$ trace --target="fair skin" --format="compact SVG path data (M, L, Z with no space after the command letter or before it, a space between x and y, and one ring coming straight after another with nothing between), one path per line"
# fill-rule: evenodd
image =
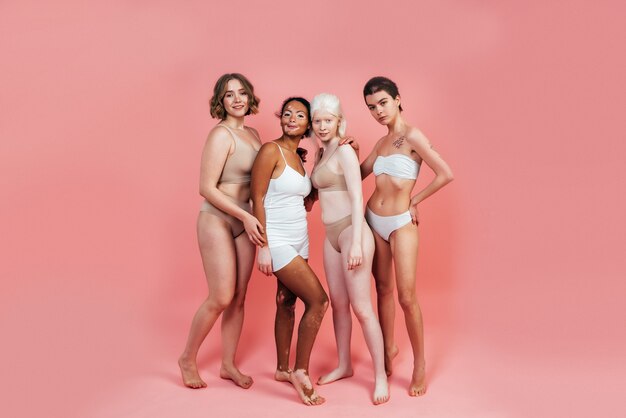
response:
M364 220L361 181L358 159L353 149L339 145L338 128L340 120L336 115L322 109L313 115L312 124L315 135L320 140L324 151L321 158L316 164L316 168L324 163L330 171L344 176L348 191L320 191L319 196L323 222L329 224L350 215L353 224L342 231L338 238L340 251L336 251L327 239L324 243L324 265L332 303L333 321L338 354L338 365L336 369L318 379L318 384L323 385L353 375L350 350L351 331L352 325L350 308L351 306L363 330L366 342L374 364L375 385L372 397L373 404L380 404L388 401L389 397L388 385L384 365L384 353L382 332L371 303L370 290L370 278L374 248L374 242L372 232ZM360 226L355 229L352 225Z
M378 311L385 343L385 362L388 375L392 374L392 361L398 352L394 337L395 304L393 299L394 287L397 287L399 302L402 308L414 358L414 368L409 389L410 396L422 396L426 391L423 323L421 311L416 296L416 269L418 245L418 204L452 180L453 176L451 169L443 159L434 149L428 139L416 128L409 125L404 119L399 109L401 96L392 97L388 92L383 90L364 97L371 114L379 123L387 128L388 133L376 143L373 150L360 166L363 179L372 173L375 160L379 156L387 156L393 154L403 154L411 158L419 164L423 162L434 171L435 177L428 185L410 197L416 181L411 179L402 179L383 174L376 177L376 189L367 203L370 210L381 216L390 216L402 213L408 209L411 215L412 222L394 231L387 242L374 231L376 249L373 265L373 271L376 282ZM391 269L392 264L395 270L395 281Z
M249 201L250 187L248 183L234 184L218 184L225 163L234 151L234 141L228 130L220 125L227 125L244 141L257 150L261 146L256 131L244 126L244 117L248 110L248 96L240 81L233 79L228 82L223 102L227 117L210 132L202 152L200 186L200 194L212 205L242 221L246 231L234 239L229 223L212 213L200 212L197 223L197 232L199 247L209 291L209 295L200 306L194 316L185 348L178 361L184 384L191 388L203 388L207 386L198 373L197 364L198 350L218 318L222 313L222 361L220 372L222 378L231 380L240 387L247 389L253 384L252 378L242 373L235 364L235 356L244 318L244 304L247 287L254 261L256 243L263 244L262 228L257 219L233 201L245 202Z
M278 279L278 284L276 300L277 308L275 323L275 335L277 351L277 368L275 374L275 380L291 382L302 402L308 405L320 405L326 400L316 393L309 377L309 362L312 348L328 304L328 298L317 277L308 264L300 255L296 257L278 271L272 273L272 260L268 246L263 246L258 252L258 269L268 276L273 273ZM309 125L306 107L299 102L293 101L286 104L281 115L281 127L284 134L272 143L267 143L262 146L252 169L252 185L251 194L255 216L259 219L264 231L266 218L264 200L271 179L278 179L286 168L286 164L303 176L306 174L296 152L298 145ZM291 342L295 320L294 312L296 297L304 301L305 309L299 325L295 364L293 371L289 368L289 358ZM283 148L284 160L276 144Z

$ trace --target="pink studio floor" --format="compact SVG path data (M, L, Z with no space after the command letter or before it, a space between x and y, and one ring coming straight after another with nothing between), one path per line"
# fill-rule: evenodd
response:
M531 331L513 323L508 331L494 320L471 324L437 307L451 302L452 297L424 293L422 307L426 316L428 391L423 398L411 398L406 393L412 365L399 311L396 324L400 353L395 362L395 373L390 379L391 399L387 404L375 407L370 402L372 371L359 326L355 324L353 338L354 377L317 388L328 400L320 407L307 407L299 403L290 385L273 381L274 347L272 332L273 306L257 303L272 300L273 280L254 276L239 356L240 368L254 377L252 389L244 390L218 377L220 348L218 328L209 336L200 354L201 374L210 387L202 390L187 389L182 385L176 363L193 309L186 297L176 299L168 311L158 311L157 295L132 303L127 296L114 297L99 285L98 299L89 306L79 304L62 294L51 299L40 294L34 300L43 311L61 308L61 316L22 315L21 325L40 330L36 345L20 350L16 347L5 347L6 357L20 359L7 365L7 371L17 379L2 381L4 416L45 417L274 417L278 416L331 417L623 417L626 409L619 400L624 384L624 354L609 340L593 347L580 345L555 330L552 336ZM311 372L314 379L334 366L335 354L330 312L325 318L313 355ZM13 337L28 335L16 328L9 329ZM5 319L19 314L8 310ZM30 371L31 376L19 374L22 370Z

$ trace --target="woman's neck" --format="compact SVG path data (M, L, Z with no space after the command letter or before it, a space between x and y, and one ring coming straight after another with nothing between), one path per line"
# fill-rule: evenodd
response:
M404 133L406 130L407 125L399 112L398 114L387 126L389 135L390 134L395 134Z
M224 119L221 123L227 126L232 129L243 129L244 127L244 117L234 117L230 115L227 115L226 119Z
M324 152L335 149L339 144L340 138L336 136L335 137L327 141L322 142L321 145L324 150Z
M281 144L280 144L282 147L287 149L293 152L297 152L296 151L302 138L301 136L290 136L283 134L279 140Z

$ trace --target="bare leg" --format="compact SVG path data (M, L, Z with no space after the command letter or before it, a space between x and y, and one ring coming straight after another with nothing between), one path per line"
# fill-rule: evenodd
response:
M295 308L296 296L277 279L276 305L275 330L275 338L277 353L277 368L275 374L275 379L279 381L290 382L290 371L289 364L290 350L293 333L295 318Z
M395 310L394 289L395 285L391 267L392 265L392 256L389 243L382 238L374 231L372 231L375 241L375 251L372 270L376 284L378 314L384 340L385 354L385 366L387 375L390 376L393 370L392 364L393 360L398 353L398 348L395 343L394 330Z
M355 270L347 270L345 267L347 263L347 256L350 245L351 232L347 232L344 237L343 232L341 238L348 237L344 240L340 239L342 251L345 281L351 305L363 331L367 346L373 361L375 382L372 400L376 405L389 401L389 391L387 377L384 362L384 350L383 337L380 325L373 310L370 293L371 279L370 273L374 251L374 239L368 225L364 222L362 243L363 253L363 264Z
M231 303L223 313L222 318L222 364L220 370L220 376L225 379L229 379L242 388L247 389L252 385L253 381L251 377L241 373L235 364L235 360L236 352L243 325L244 315L244 304L248 285L254 261L255 251L255 247L249 240L246 234L243 233L235 239L235 246L237 254L237 279L234 297Z
M416 296L416 271L418 244L418 236L417 227L412 224L408 224L393 233L391 240L391 244L394 260L399 302L403 310L408 334L413 349L414 367L412 379L409 389L410 396L421 396L426 392L425 375L424 335L422 314Z
M323 317L328 305L328 299L318 279L305 260L298 256L287 265L275 273L280 282L305 303L305 310L298 328L298 337L294 370L289 378L303 402L308 405L320 405L326 400L318 395L315 391L308 375L309 371L309 363L311 351Z
M340 379L352 376L353 372L350 349L352 326L352 319L350 309L350 302L346 285L346 279L344 276L346 268L346 262L340 253L337 252L326 239L324 242L324 264L331 301L334 331L337 348L338 358L338 364L336 368L327 374L320 377L317 383L321 385L333 382ZM347 228L347 230L352 230L352 228Z
M206 383L200 378L197 368L197 356L200 346L213 326L218 317L228 306L232 301L235 289L236 265L235 266L236 254L235 247L230 230L222 219L204 212L200 212L197 225L198 242L209 290L209 295L199 308L194 316L186 345L184 350L178 361L184 384L191 388L201 388L206 387Z

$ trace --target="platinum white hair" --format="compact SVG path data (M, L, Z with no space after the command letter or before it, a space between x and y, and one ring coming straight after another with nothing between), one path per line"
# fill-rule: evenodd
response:
M344 137L346 132L347 123L342 110L339 98L332 94L326 93L322 93L317 95L312 99L310 107L311 111L311 116L312 120L317 111L326 111L336 116L339 120L338 129L337 133L339 137Z

